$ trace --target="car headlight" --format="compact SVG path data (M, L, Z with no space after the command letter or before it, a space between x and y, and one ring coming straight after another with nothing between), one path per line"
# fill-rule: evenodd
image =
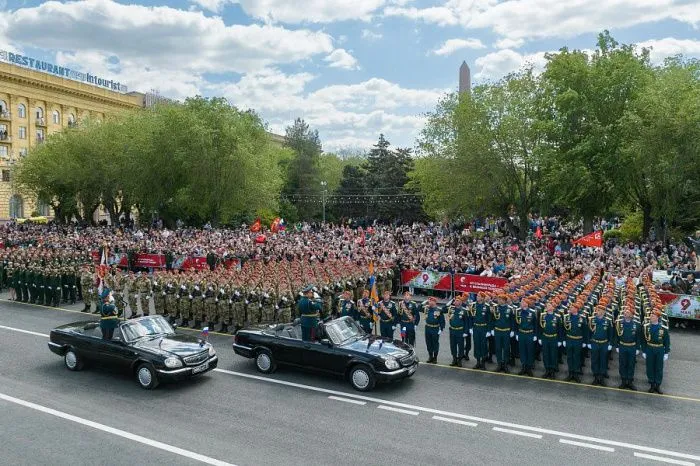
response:
M208 351L209 356L212 357L216 355L216 352L213 346L209 346Z
M384 363L387 369L391 370L395 370L399 368L400 366L397 360L393 357L389 357L384 359Z
M169 357L165 359L165 366L168 368L177 368L182 367L183 363L182 362L179 358L175 357Z

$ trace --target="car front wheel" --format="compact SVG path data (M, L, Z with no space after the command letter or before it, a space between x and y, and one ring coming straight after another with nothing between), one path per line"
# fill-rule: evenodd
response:
M373 389L376 383L374 375L370 368L364 365L357 365L352 368L349 374L349 379L352 386L359 391L369 391Z
M255 361L256 367L258 371L267 374L274 372L276 368L276 364L272 355L269 350L264 349L257 351Z
M136 377L137 381L142 388L149 390L154 389L158 386L159 382L157 378L157 375L153 367L149 364L144 363L139 366L136 371Z
M73 349L69 349L64 356L64 361L65 365L69 370L74 371L80 371L83 367L83 361Z

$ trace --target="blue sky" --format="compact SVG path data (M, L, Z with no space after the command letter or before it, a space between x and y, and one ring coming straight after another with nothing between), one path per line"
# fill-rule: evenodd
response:
M700 0L352 0L80 0L76 1L0 0L0 49L23 54L113 79L141 92L156 89L165 96L181 99L191 95L223 96L236 106L256 109L277 133L298 116L304 118L319 131L326 150L371 146L381 132L395 145L412 147L423 124L423 115L433 108L442 94L456 90L458 67L464 59L471 66L473 83L495 80L529 62L539 69L544 65L544 54L563 47L593 49L598 31L609 29L618 41L653 47L652 59L657 62L678 53L700 58Z

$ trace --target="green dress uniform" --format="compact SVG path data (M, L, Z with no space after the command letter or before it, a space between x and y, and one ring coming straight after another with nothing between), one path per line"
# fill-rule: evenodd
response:
M628 320L621 316L616 322L615 328L616 332L615 345L619 354L619 372L622 382L620 388L626 388L635 389L633 384L636 362L636 357L639 352L641 345L642 330L640 324L633 319Z
M651 387L649 391L655 391L661 394L660 387L663 377L664 362L668 357L670 350L670 338L668 329L660 323L654 324L648 323L644 325L644 334L643 343L646 366L647 377Z
M448 309L448 316L450 345L450 349L453 359L451 366L461 366L461 361L464 357L464 337L467 331L467 312L465 308L461 306L450 306Z
M373 322L372 317L373 311L371 302L369 298L363 298L358 300L358 307L359 321L360 325L367 334L372 333Z
M108 303L101 306L101 312L100 327L102 331L103 338L111 340L113 335L113 333L117 326L119 317L118 318L116 306L112 303Z
M309 300L308 297L304 296L299 301L298 306L298 310L300 317L302 333L302 341L312 341L315 337L315 331L318 325L321 311L321 303Z
M495 350L498 367L497 371L508 372L507 364L510 359L510 339L514 332L514 316L513 309L507 304L498 304L491 307L493 322L495 345Z
M380 333L382 337L389 338L393 340L395 327L398 319L398 312L396 304L390 300L386 301L382 300L376 305L380 321Z
M520 308L515 312L516 332L519 344L519 353L521 364L521 370L518 375L533 375L532 371L534 366L535 354L535 343L538 339L537 318L537 314L535 310L530 308Z
M594 384L604 385L603 379L607 374L607 368L608 352L612 349L613 327L611 320L604 316L599 318L597 315L589 318L590 339L589 348L591 351L591 370L594 376Z
M441 308L435 307L428 307L426 314L426 322L425 335L426 345L429 356L428 363L436 363L439 350L439 336L445 326L445 320L444 313Z
M578 314L573 314L569 313L564 316L564 323L565 339L563 344L566 348L567 357L568 375L567 381L572 381L581 382L580 376L582 375L581 364L581 354L583 346L588 344L588 326L585 321L585 317Z
M352 299L346 299L344 298L339 301L339 311L338 313L340 317L350 317L357 321L359 319L359 315L355 304Z
M473 342L474 356L477 361L475 368L485 369L485 361L488 355L487 340L487 335L490 334L491 320L491 315L488 304L476 302L471 304L470 315L472 322L472 327L471 331L473 336Z
M561 346L562 330L562 320L560 316L554 312L550 313L544 312L540 317L540 338L539 342L542 347L543 361L545 369L544 377L554 379L558 364L558 350Z
M419 307L415 302L403 300L400 304L399 315L399 321L401 338L402 342L406 343L412 346L415 346L416 333L416 327L420 322L420 316Z

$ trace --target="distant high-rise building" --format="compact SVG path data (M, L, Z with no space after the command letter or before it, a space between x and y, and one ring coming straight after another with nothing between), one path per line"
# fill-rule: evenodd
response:
M470 93L471 91L471 76L470 69L465 60L459 68L459 93L467 92Z

